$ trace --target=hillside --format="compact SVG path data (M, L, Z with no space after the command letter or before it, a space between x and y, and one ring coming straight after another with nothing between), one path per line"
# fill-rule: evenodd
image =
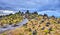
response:
M4 16L0 16L0 27L6 27L8 25L14 25L22 21L23 20L23 16L20 15L22 14L18 12L18 13L6 15Z
M2 35L60 35L60 18L55 18L54 16L48 17L46 14L42 15L38 15L36 12L31 14L29 13L24 14L25 18L27 18L29 21L21 27L19 28L17 28L13 30L7 31L1 34ZM16 18L16 20L17 20L17 19Z

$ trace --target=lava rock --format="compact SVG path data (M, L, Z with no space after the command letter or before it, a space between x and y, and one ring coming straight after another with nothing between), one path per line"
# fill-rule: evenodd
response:
M46 27L42 27L41 30L44 30L45 28Z
M47 22L46 24L47 28L50 24L50 22Z

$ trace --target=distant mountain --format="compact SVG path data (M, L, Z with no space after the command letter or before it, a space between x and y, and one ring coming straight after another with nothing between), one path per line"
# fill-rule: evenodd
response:
M46 10L48 11L42 11L37 13L39 14L43 14L41 15L48 14L46 15L50 16L54 15L56 17L60 17L60 12L56 11Z
M15 12L14 11L6 10L0 10L0 15L7 15L11 13L14 14Z

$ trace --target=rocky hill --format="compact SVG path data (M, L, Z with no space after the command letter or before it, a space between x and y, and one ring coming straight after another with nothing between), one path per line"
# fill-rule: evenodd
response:
M19 28L17 28L13 30L7 31L1 34L2 35L60 35L60 18L57 18L53 16L49 17L48 16L47 14L42 15L38 15L37 12L31 13L27 12L24 14L21 15L25 17L22 18L27 18L29 21L21 27ZM18 15L16 20L18 20L18 16L20 18ZM14 19L13 22L15 21ZM16 15L15 14L15 16L16 16ZM15 18L15 17L14 16L14 18Z

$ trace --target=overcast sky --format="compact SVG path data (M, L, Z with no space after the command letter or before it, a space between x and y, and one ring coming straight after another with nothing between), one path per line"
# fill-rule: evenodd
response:
M13 10L28 10L26 9L33 11L38 10L36 11L48 10L60 10L60 0L0 0L0 9L6 9L10 10L8 9Z
M28 10L33 11L44 12L48 10L49 12L50 10L50 14L52 10L52 12L56 12L60 13L60 0L0 0L0 10L19 10L23 11ZM60 14L59 13L59 15L60 15Z

